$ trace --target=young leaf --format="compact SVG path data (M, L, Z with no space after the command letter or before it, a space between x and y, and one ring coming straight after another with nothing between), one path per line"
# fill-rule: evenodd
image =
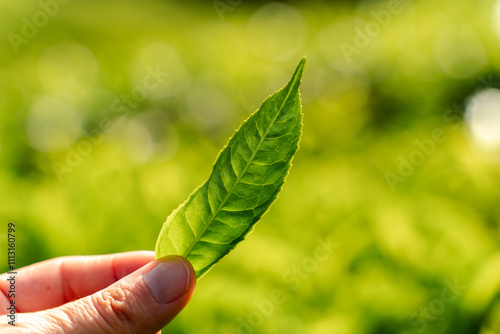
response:
M198 278L206 272L250 233L254 225L268 209L278 196L290 168L292 157L298 148L302 127L302 118L299 88L305 63L305 57L299 64L288 84L265 100L260 108L243 123L219 154L214 165L212 173L207 181L196 189L185 202L172 212L163 225L156 246L156 258L175 254L185 256L192 264Z

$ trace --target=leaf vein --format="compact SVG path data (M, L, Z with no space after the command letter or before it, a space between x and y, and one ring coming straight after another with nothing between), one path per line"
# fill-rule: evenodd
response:
M235 187L240 181L242 177L245 173L254 158L267 135L277 119L292 91L293 83L289 86L287 94L284 99L279 109L276 109L276 106L274 106L276 113L263 136L261 134L261 138L255 150L249 160L247 161L245 166L241 173L237 178L235 182L231 188L226 195L223 201L219 205L215 212L211 216L201 232L198 237L195 237L191 245L184 252L183 256L187 256L191 251L195 245L201 238L215 218L227 201ZM266 116L265 114L262 116ZM256 126L258 128L257 123ZM232 159L232 157L229 158ZM207 194L208 197L208 191Z

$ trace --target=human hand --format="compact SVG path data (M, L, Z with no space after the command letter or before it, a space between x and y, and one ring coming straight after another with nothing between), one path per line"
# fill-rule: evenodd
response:
M0 275L0 312L3 321L0 325L0 333L85 334L110 333L131 334L149 334L158 332L167 324L186 306L194 291L196 283L195 273L191 265L186 259L179 256L170 256L154 261L154 252L146 251L138 251L110 255L61 257L34 264L17 270L15 303L17 316L15 327L7 324L8 319L6 316L10 302L7 297L10 285L7 274Z

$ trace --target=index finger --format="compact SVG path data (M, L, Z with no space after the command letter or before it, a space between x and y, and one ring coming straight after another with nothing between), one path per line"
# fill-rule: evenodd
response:
M61 257L34 264L17 270L15 290L15 304L17 312L33 312L55 307L91 294L104 288L133 272L148 263L154 260L154 251L135 251L106 255ZM6 309L10 303L8 295L10 284L7 280L7 274L1 274L0 279L0 315L6 314Z

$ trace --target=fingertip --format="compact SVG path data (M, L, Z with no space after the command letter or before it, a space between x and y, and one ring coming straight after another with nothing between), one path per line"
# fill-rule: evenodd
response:
M189 300L193 294L196 287L197 280L196 275L194 268L190 262L185 257L179 256L175 256L176 258L184 264L188 273L186 294L188 297L188 302Z
M189 260L182 256L178 255L168 255L163 257L156 260L157 261L164 262L172 260L170 259L175 259L181 262L185 267L188 274L187 282L188 286L188 290L194 290L197 282L196 273L193 266L192 265Z
M155 297L160 303L169 304L181 299L188 299L183 302L184 306L193 294L196 283L195 271L189 261L185 257L174 255L170 255L156 260L153 268L145 274L144 278L147 285Z

